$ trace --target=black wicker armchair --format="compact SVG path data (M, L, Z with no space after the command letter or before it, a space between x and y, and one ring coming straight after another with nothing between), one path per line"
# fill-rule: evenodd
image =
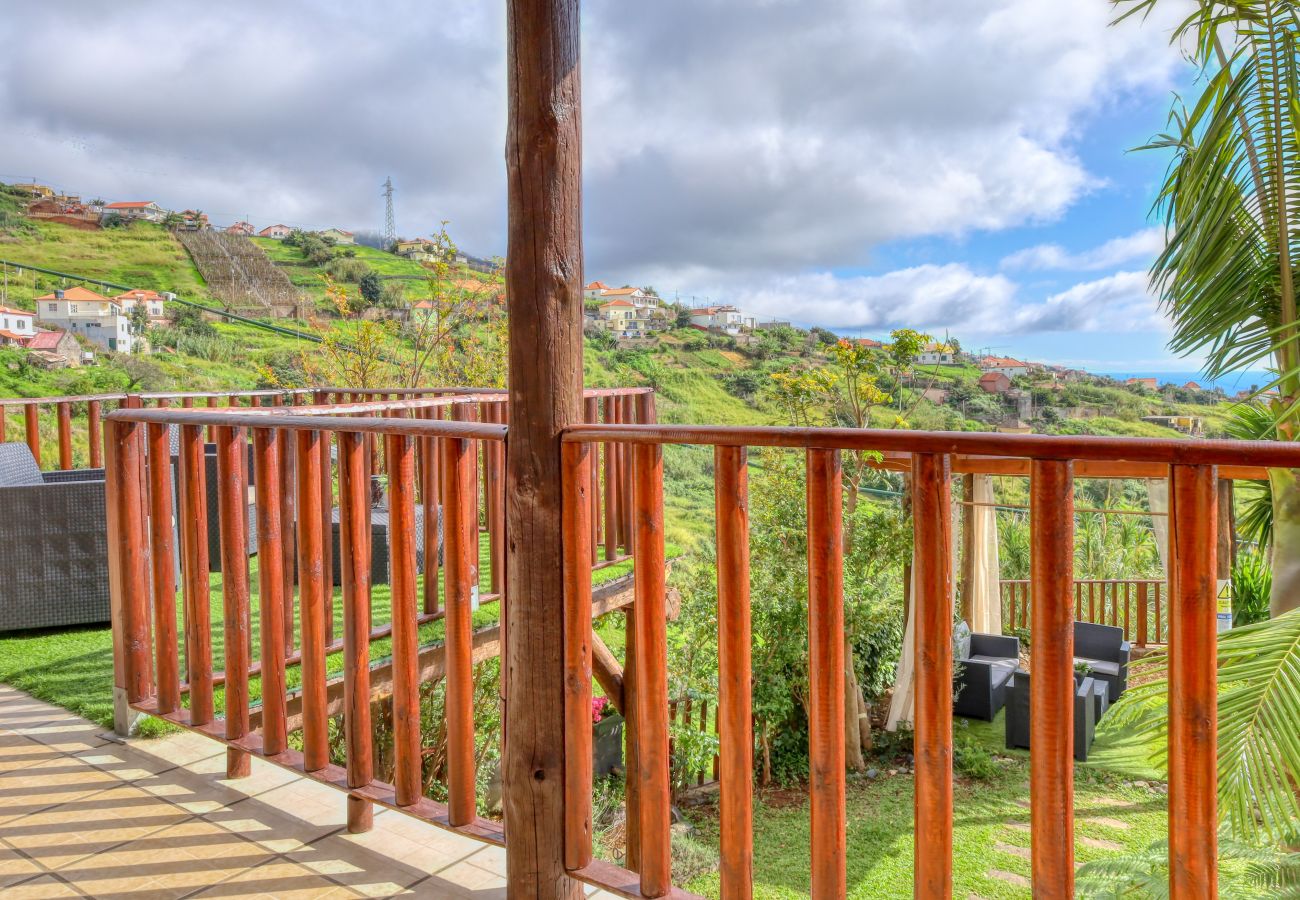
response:
M954 652L959 667L954 679L954 716L991 721L1005 704L1007 684L1019 665L1019 640L1015 637L969 632L962 628L963 633L959 633Z
M25 443L0 443L0 561L0 632L16 630L108 622L110 617L104 469L42 472Z
M1130 654L1130 645L1124 638L1124 630L1119 627L1075 621L1074 626L1074 656L1077 662L1087 663L1090 668L1089 676L1104 682L1108 685L1108 702L1114 704L1127 689Z

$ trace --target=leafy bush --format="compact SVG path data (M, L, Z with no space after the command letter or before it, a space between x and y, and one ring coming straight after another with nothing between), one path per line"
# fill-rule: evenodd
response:
M1232 607L1234 628L1249 625L1269 619L1272 573L1264 554L1261 550L1252 549L1240 553L1236 558L1231 575L1232 583Z
M370 267L362 260L344 257L336 257L329 260L324 268L327 275L336 280L355 284L360 283L367 274L371 274Z
M953 761L955 770L959 775L972 780L986 781L994 778L1001 772L993 757L985 747L967 736L959 735L955 740Z

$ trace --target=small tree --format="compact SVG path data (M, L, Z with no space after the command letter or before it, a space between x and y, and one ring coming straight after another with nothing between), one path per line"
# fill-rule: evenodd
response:
M150 322L147 308L144 303L137 303L130 308L127 317L129 330L134 339L132 343L132 353L142 353L143 344L150 326Z
M372 270L367 270L360 278L358 282L358 288L364 302L369 306L379 306L382 299L383 291L383 283L378 274Z

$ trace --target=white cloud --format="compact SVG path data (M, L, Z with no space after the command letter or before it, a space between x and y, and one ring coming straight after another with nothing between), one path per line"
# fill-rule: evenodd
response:
M1023 249L1003 258L999 266L1005 270L1044 270L1097 271L1136 261L1152 261L1164 248L1164 228L1151 227L1126 236L1112 239L1096 247L1076 253L1070 253L1058 244L1042 244Z

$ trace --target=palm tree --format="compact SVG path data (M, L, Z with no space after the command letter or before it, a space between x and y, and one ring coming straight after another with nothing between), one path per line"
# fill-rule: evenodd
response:
M1189 108L1177 100L1170 116L1170 132L1154 138L1146 147L1174 152L1157 205L1166 223L1166 247L1152 267L1152 283L1174 325L1171 348L1179 353L1205 352L1210 377L1263 365L1273 368L1278 396L1270 405L1280 439L1300 440L1300 338L1295 271L1300 258L1300 145L1297 135L1300 82L1297 41L1300 36L1300 4L1294 0L1199 0L1196 9L1174 31L1174 41L1183 43L1206 77L1200 97ZM1270 470L1273 516L1273 615L1300 607L1300 470ZM1119 18L1148 13L1162 0L1112 0L1127 9Z

